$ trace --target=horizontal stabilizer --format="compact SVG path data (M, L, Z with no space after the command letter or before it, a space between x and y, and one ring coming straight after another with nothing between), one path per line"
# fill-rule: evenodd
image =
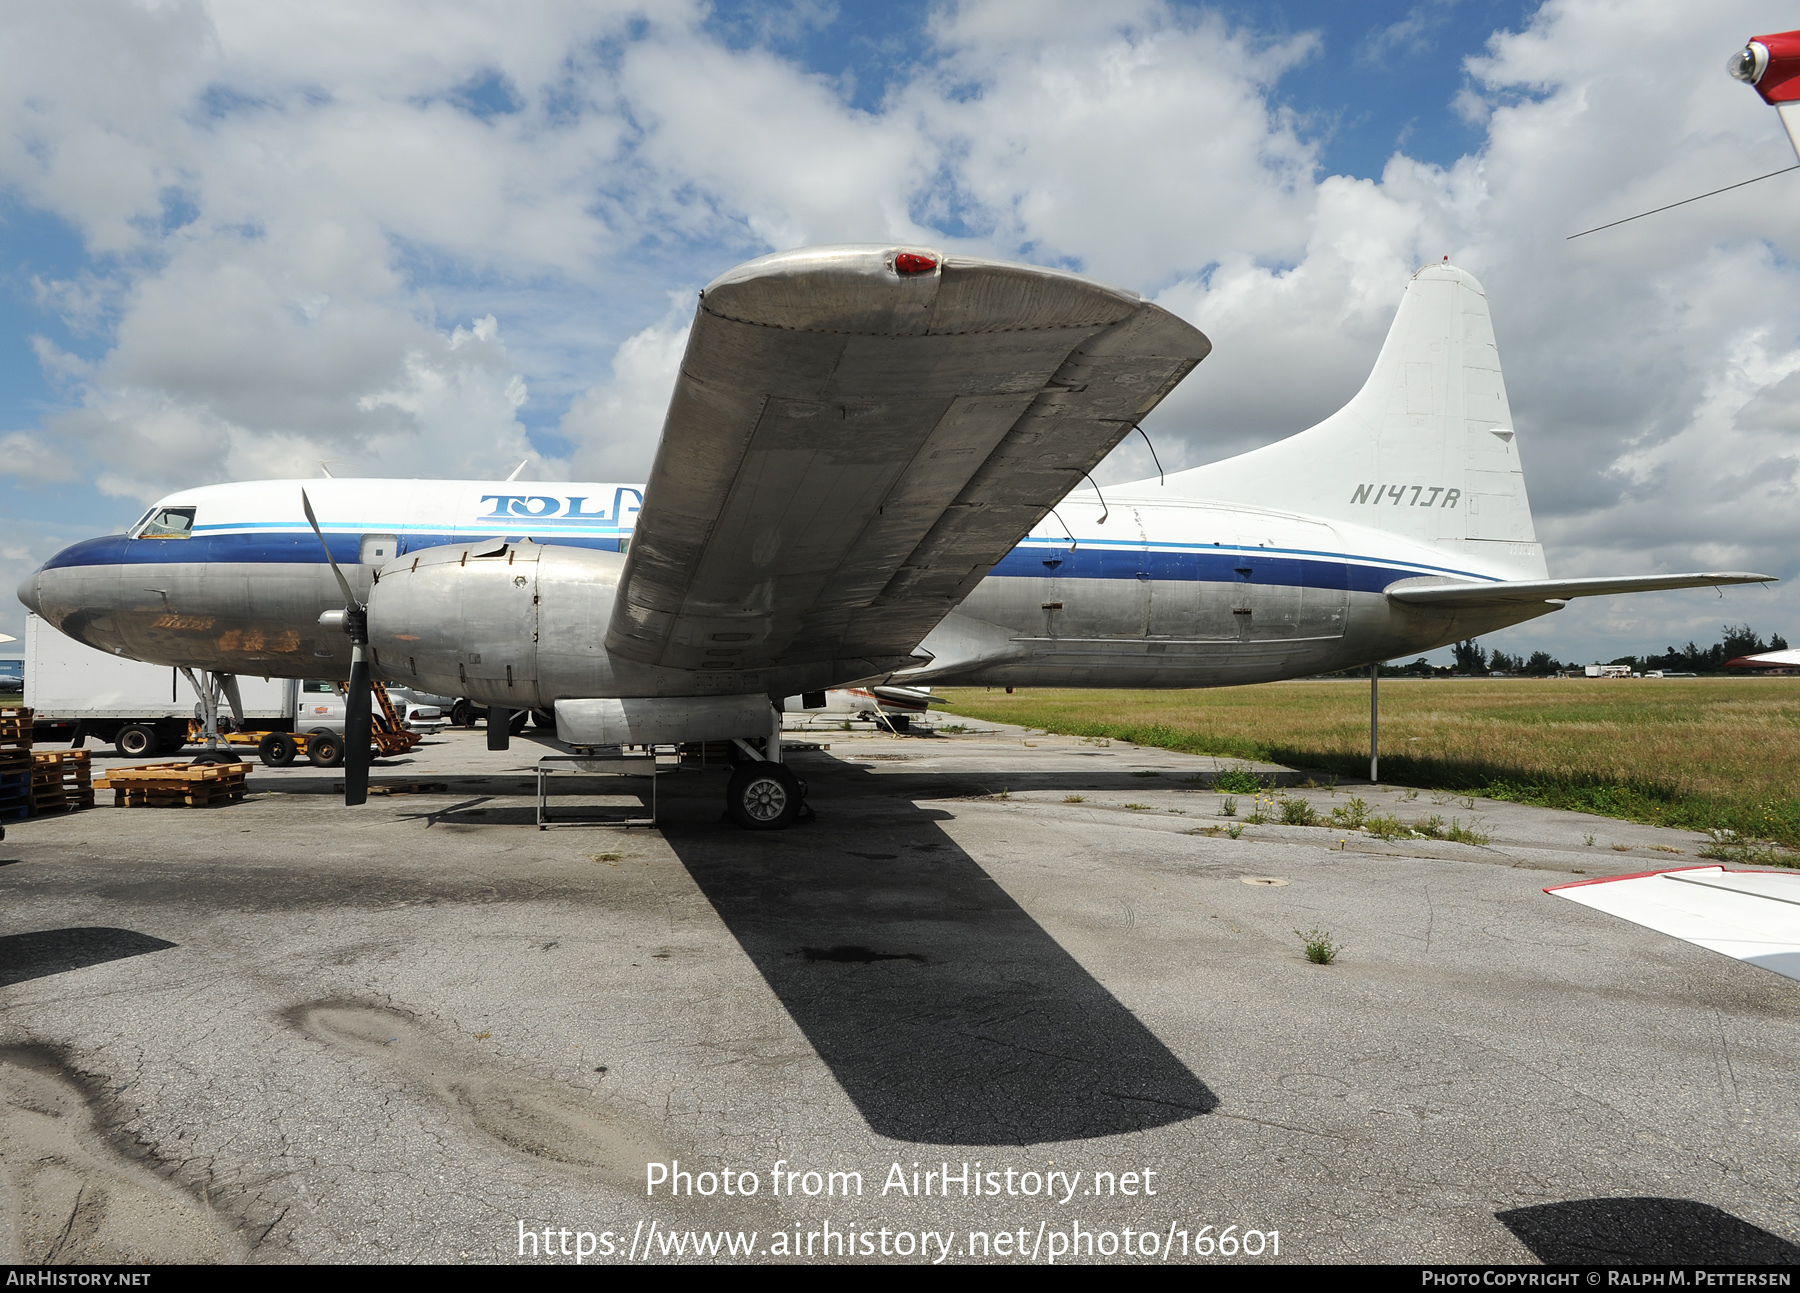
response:
M1491 607L1625 593L1647 592L1759 582L1775 582L1774 577L1750 572L1702 572L1696 573L1559 580L1505 581L1478 583L1451 583L1409 580L1390 586L1385 590L1390 599L1407 605L1448 609Z
M1550 893L1795 979L1800 979L1800 874L1753 871L1730 871L1714 866L1580 882L1545 889Z

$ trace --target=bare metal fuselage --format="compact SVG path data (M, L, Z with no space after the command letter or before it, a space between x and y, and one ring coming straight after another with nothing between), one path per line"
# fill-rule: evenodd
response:
M1104 515L1098 505L1062 504L1075 535L1054 518L1022 542L922 644L915 667L872 674L849 660L709 678L612 659L602 644L629 530L615 515L612 535L498 535L512 540L499 559L460 562L454 585L424 580L419 553L443 552L473 525L417 513L406 526L375 521L396 538L381 566L357 561L370 550L354 514L331 526L333 551L385 627L376 642L377 671L387 679L519 708L547 708L561 698L757 692L780 696L890 676L901 682L1074 687L1212 687L1304 676L1413 654L1547 612L1549 605L1452 612L1395 605L1381 590L1404 579L1493 579L1498 571L1450 567L1440 552L1396 537L1263 509L1126 498ZM345 676L350 643L318 620L343 602L316 539L303 525L264 521L245 546L227 523L186 540L110 537L75 545L27 579L20 596L59 629L97 648L148 661L239 674L288 677ZM488 591L453 607L446 599L478 584ZM228 494L267 486L213 486L192 496ZM311 486L330 498L333 481Z

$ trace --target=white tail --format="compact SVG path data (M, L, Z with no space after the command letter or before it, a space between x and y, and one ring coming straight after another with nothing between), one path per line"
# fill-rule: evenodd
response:
M1346 407L1304 432L1241 456L1169 476L1167 486L1185 495L1299 512L1394 533L1443 549L1456 550L1471 566L1516 578L1544 578L1547 572L1536 540L1485 293L1473 276L1445 263L1415 272L1368 381Z

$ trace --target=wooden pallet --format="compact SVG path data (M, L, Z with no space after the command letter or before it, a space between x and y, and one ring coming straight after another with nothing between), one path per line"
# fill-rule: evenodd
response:
M72 811L93 806L95 801L91 778L91 753L85 749L34 752L31 776L30 801L33 815Z
M22 739L25 746L30 747L32 735L33 711L28 709L0 711L0 741L18 741Z
M115 807L206 807L243 800L246 790L247 764L214 765L173 762L112 769L103 780L94 783L95 788L113 790Z

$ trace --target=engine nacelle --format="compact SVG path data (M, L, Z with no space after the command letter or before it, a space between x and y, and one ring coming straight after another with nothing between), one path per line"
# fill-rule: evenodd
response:
M612 664L602 642L625 558L617 553L498 539L439 547L409 555L383 567L374 580L368 604L370 641L378 676L397 683L511 709L550 709L558 696L602 696L618 694Z

